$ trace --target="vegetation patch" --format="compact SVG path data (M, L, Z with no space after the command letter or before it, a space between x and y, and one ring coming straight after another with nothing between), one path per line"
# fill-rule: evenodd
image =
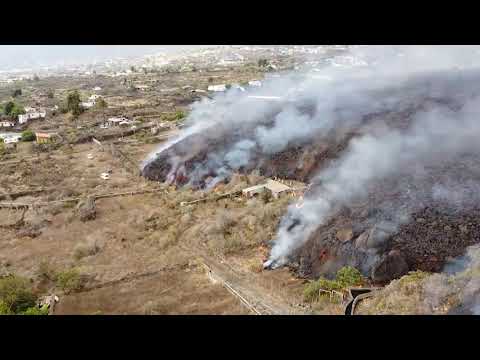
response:
M77 269L73 268L71 269L60 272L56 275L56 282L57 286L67 294L79 290L83 287L84 283L80 273Z
M0 315L48 315L48 309L46 308L39 309L36 305L37 297L32 290L31 283L25 278L15 275L11 275L0 279Z
M315 281L313 281L306 285L304 292L304 300L307 302L313 302L318 301L321 296L330 296L335 293L343 294L349 288L355 286L360 286L365 283L365 279L358 270L349 266L347 266L340 269L336 274L335 279L331 280L322 277Z

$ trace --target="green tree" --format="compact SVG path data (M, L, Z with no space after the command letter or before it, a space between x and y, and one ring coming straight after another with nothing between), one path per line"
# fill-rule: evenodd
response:
M12 95L14 97L20 96L22 95L22 91L21 89L18 89L14 90L14 91Z
M264 67L268 66L269 63L267 59L262 58L258 60L258 66L260 67Z
M69 93L67 97L67 110L71 112L74 116L77 116L81 114L82 110L80 103L81 103L80 96L79 92L76 90L74 91Z
M33 79L33 81L39 81L40 80L37 74L34 74Z
M48 89L47 96L48 98L53 99L54 97L54 92L51 88L49 91Z
M22 135L21 140L26 142L33 141L34 141L36 137L32 130L27 130L23 132L22 131Z
M20 313L30 308L35 306L36 298L32 291L28 280L24 278L13 275L0 279L0 308L2 313Z
M15 102L10 101L8 102L7 102L4 108L4 114L13 118L19 117L18 116L18 115L26 113L24 107L15 103Z
M14 109L15 105L15 103L11 101L10 101L6 103L4 107L4 114L8 116L10 116L13 109Z

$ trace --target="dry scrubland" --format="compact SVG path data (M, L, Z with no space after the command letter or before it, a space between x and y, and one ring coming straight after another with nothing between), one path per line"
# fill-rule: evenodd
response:
M154 120L170 122L174 126L181 118L175 114L188 112L187 105L197 98L181 85L201 88L213 83L246 81L260 75L251 71L228 71L224 72L158 75L159 81L149 93L131 92L110 79L42 79L34 84L17 84L27 89L17 101L27 105L38 91L30 89L54 89L55 97L42 105L52 105L64 99L69 89L80 89L82 96L88 96L90 87L100 85L109 107L105 109L90 109L74 119L68 114L49 114L46 120L29 123L28 129L58 131L63 138L59 144L39 147L32 143L19 143L17 150L1 154L0 201L21 204L38 204L27 210L0 209L0 297L4 286L20 300L26 292L31 300L52 293L61 297L54 314L248 314L253 312L218 281L211 280L204 265L214 267L216 274L235 288L243 288L251 303L260 299L285 312L304 312L298 304L302 302L304 281L293 277L286 269L263 273L262 265L279 220L291 198L274 199L264 198L247 199L241 197L202 202L180 207L180 203L241 189L265 180L258 175L236 176L227 184L210 191L175 190L139 177L134 168L110 152L111 143L138 165L162 141L175 133L174 128L155 136L148 129L137 131L122 138L123 132L117 129L99 130L99 124L108 116L121 115L139 119L142 125ZM161 189L157 192L92 200L91 195L126 192ZM92 135L101 139L104 134L112 134L104 139L105 150L101 151L90 139ZM99 174L112 169L110 181L101 180ZM12 89L2 88L0 94L6 98Z

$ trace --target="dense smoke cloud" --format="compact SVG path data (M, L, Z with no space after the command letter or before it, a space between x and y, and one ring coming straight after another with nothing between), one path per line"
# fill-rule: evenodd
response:
M262 87L239 93L233 89L216 96L213 102L205 101L194 104L188 119L188 127L175 139L154 152L144 164L144 169L163 154L168 153L169 180L184 174L192 184L206 177L211 178L207 186L214 184L254 161L282 151L293 145L331 139L356 129L372 114L381 120L392 112L410 117L410 124L406 130L387 124L358 135L351 140L347 149L339 159L315 176L313 181L315 185L309 193L302 208L291 206L282 222L269 261L281 264L288 260L288 256L308 240L314 230L331 218L343 205L368 196L373 183L396 177L412 178L423 186L416 187L410 182L401 182L398 186L414 204L416 198L428 191L430 197L460 206L466 199L461 198L462 187L477 188L477 182L466 183L449 176L432 182L430 167L439 167L466 154L478 154L480 150L477 137L480 129L475 117L479 109L479 97L478 74L472 81L468 70L480 64L480 48L475 46L352 46L347 53L325 62L314 71L287 74L265 81ZM392 203L389 210L393 212L394 227L407 219L414 206L404 209ZM257 100L253 96L280 96L280 101ZM190 170L183 167L189 160L194 162ZM196 156L203 153L208 154L198 161ZM442 103L446 98L452 102Z
M289 231L290 225L288 221L281 227L271 254L271 260L286 261L285 257L302 244L318 226L323 225L341 206L347 206L353 201L368 195L370 183L393 176L404 176L414 173L417 183L429 173L417 171L457 160L461 154L480 154L480 143L478 139L480 128L477 111L480 107L480 97L469 101L461 111L454 112L446 108L438 107L429 111L416 114L412 127L405 131L392 130L381 136L366 135L352 140L346 153L334 164L320 173L313 182L321 184L307 199L301 209L291 205L288 218L293 218L301 223ZM451 187L447 185L434 184L432 197L459 204L462 200L458 187ZM469 183L464 186L478 188L479 183ZM407 190L406 185L403 190Z

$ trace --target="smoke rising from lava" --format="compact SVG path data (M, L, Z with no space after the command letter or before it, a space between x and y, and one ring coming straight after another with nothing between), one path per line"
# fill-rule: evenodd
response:
M480 107L478 77L469 80L480 59L479 47L471 46L360 46L350 48L344 59L355 59L358 66L335 66L343 61L325 62L322 68L302 73L290 73L265 81L262 87L240 93L232 89L215 97L214 102L204 101L195 103L187 120L188 127L175 139L154 152L144 163L144 171L162 154L168 153L169 171L168 179L173 180L184 174L192 185L207 177L213 178L206 186L212 185L236 171L273 154L277 154L290 146L328 139L358 128L367 117L373 115L380 119L392 113L407 113L411 123L406 130L384 124L384 129L358 134L352 139L341 157L313 177L314 188L307 194L303 208L291 206L281 224L272 249L270 261L279 264L286 262L289 255L307 241L312 232L331 218L341 206L347 206L351 201L368 197L374 183L395 177L410 177L422 184L420 189L410 189L410 183L400 183L399 187L415 202L415 197L429 191L428 196L459 204L458 189L464 186L478 186L477 182L467 185L451 176L432 182L430 168L442 166L466 154L479 154L478 138L480 123L475 119ZM281 97L280 101L255 100L251 95ZM395 222L399 223L408 217L409 211L399 210ZM193 160L192 169L185 169L184 164ZM452 100L448 104L430 99ZM208 154L197 161L196 156L202 153ZM185 144L181 143L188 138L195 139ZM297 225L292 228L292 218Z

